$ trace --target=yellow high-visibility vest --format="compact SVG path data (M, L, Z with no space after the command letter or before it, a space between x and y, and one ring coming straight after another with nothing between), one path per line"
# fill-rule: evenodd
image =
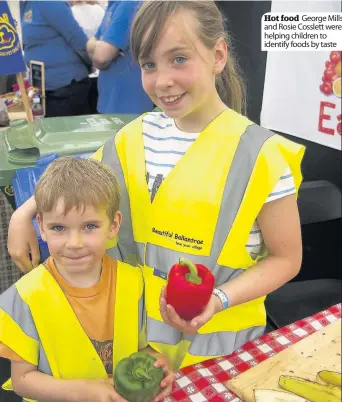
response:
M53 277L45 267L41 265L24 276L14 285L4 292L0 298L0 341L29 363L37 366L39 371L60 379L97 379L108 378L105 368L97 352L83 329L63 292ZM144 314L143 280L140 269L118 261L117 266L114 317L113 362L113 373L118 362L146 345ZM2 387L7 390L13 390L10 379Z
M173 363L175 367L182 367L208 359L228 354L250 340L263 334L266 321L264 297L230 308L217 314L199 330L197 335L186 335L164 323L159 310L159 298L162 287L166 285L168 270L182 257L207 266L214 273L217 287L237 276L266 256L266 251L255 260L249 254L246 247L251 228L267 198L286 168L290 167L297 191L302 179L300 165L304 152L304 147L258 126L232 110L226 110L211 122L202 132L162 183L152 203L151 202L145 175L145 156L142 129L142 116L123 128L93 156L111 167L116 174L121 186L122 199L120 208L123 213L123 220L116 246L107 251L110 255L132 262L135 258L136 264L143 267L147 316L147 340L153 348L165 354Z

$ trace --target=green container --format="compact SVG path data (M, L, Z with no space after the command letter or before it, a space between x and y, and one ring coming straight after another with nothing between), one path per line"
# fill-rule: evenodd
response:
M61 117L47 118L31 123L22 120L12 122L10 127L5 130L0 131L0 188L11 184L16 170L22 168L35 166L37 158L44 156L51 153L56 153L61 156L73 155L94 152L99 148L120 129L127 123L139 116L136 115L89 115L85 116Z

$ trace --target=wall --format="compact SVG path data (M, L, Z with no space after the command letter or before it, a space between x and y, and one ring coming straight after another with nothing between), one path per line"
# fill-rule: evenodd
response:
M227 26L232 36L235 51L238 57L240 66L243 70L247 86L248 103L247 108L247 113L249 118L257 123L260 123L260 115L262 104L262 98L267 57L267 53L261 51L261 18L263 14L271 10L271 1L218 1L216 3L224 15L227 19ZM332 182L341 189L341 151L330 148L305 140L292 136L284 134L284 136L306 146L307 148L302 166L304 181L319 180L326 180Z

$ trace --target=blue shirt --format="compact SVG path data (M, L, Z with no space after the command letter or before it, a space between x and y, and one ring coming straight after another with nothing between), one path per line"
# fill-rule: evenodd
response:
M153 109L153 103L144 91L142 85L140 68L135 62L129 48L129 40L131 24L140 2L128 1L113 1L109 3L103 20L96 35L96 39L104 41L120 49L124 52L125 56L119 56L111 63L107 69L100 70L98 81L98 87L99 95L97 108L99 112L108 114L117 113L124 113L140 114Z
M79 81L87 77L89 73L87 65L85 63L87 38L85 34L74 18L70 7L66 1L33 1L29 0L24 2L20 1L20 10L24 55L25 61L28 65L31 60L44 62L45 66L45 84L46 90L52 90L64 87L68 85L74 80Z

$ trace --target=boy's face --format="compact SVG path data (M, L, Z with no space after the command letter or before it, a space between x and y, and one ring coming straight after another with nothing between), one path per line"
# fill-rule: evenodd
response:
M77 210L73 208L64 216L64 202L61 198L57 203L56 207L53 211L44 213L43 217L37 216L37 220L40 228L42 239L47 242L50 253L58 269L62 275L84 274L91 273L101 267L101 261L106 249L106 240L114 238L119 229L121 221L121 215L119 211L115 217L113 222L110 221L104 209L96 209L91 205L86 205L84 209Z

